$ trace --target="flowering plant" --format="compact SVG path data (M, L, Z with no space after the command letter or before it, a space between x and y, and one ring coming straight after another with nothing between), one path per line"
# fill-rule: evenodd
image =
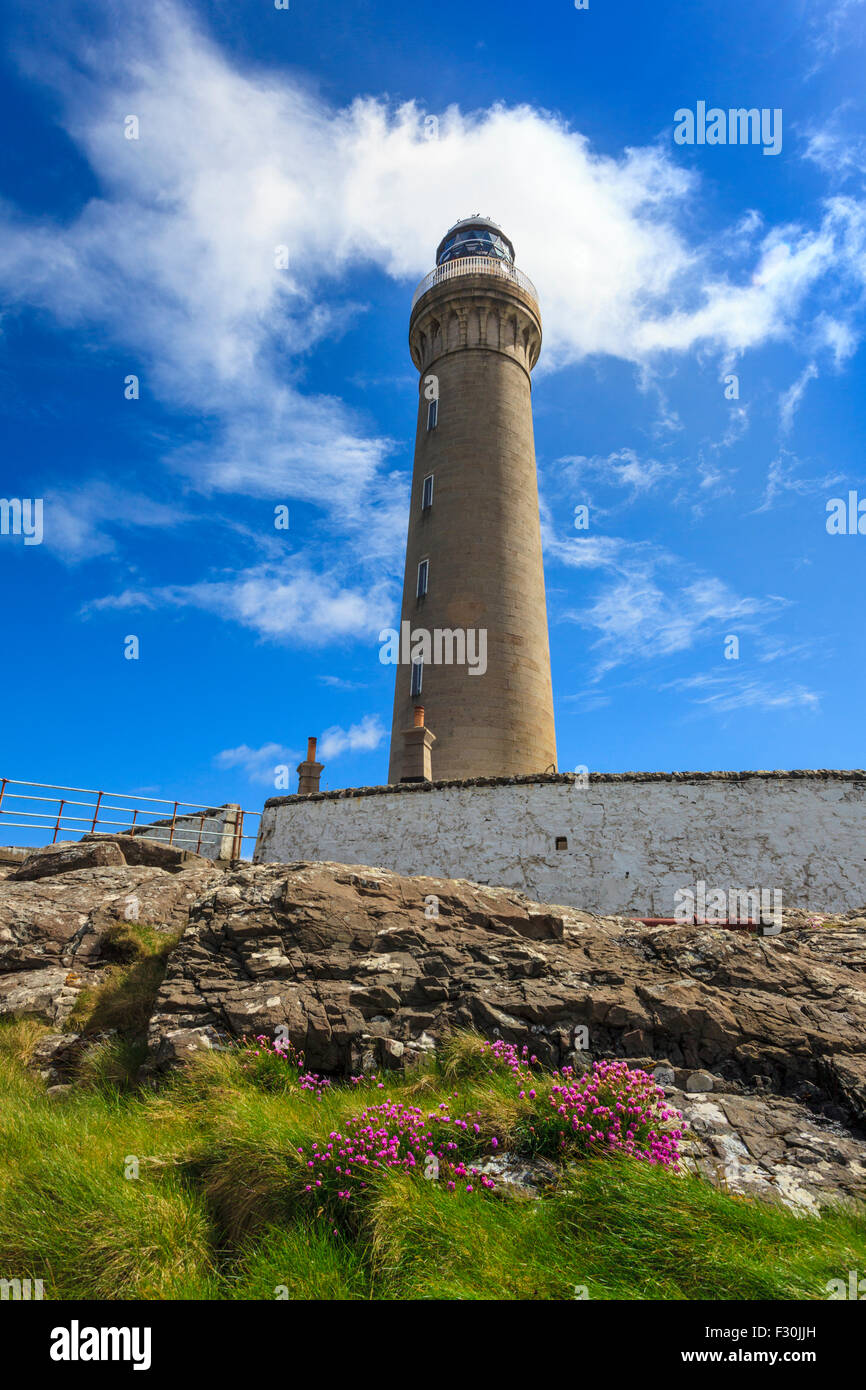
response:
M548 1076L534 1070L539 1060L528 1049L500 1041L480 1045L487 1072L510 1071L520 1104L517 1121L508 1127L507 1148L562 1156L619 1155L672 1169L678 1166L682 1116L664 1103L664 1093L653 1078L619 1060L595 1061L590 1072L578 1076L568 1065ZM386 1097L380 1103L368 1105L330 1132L326 1140L296 1146L297 1159L306 1171L303 1192L343 1205L364 1193L379 1174L392 1170L439 1181L448 1192L470 1195L497 1187L496 1181L477 1166L503 1148L506 1139L494 1133L480 1110L452 1113L450 1099L430 1111ZM241 1040L242 1067L267 1088L296 1087L322 1100L330 1079L305 1069L304 1057L285 1038L272 1041L262 1034ZM383 1090L386 1084L377 1077L352 1076L352 1085L372 1084Z
M321 1098L322 1092L332 1084L328 1078L305 1069L304 1054L296 1050L288 1038L279 1037L272 1040L266 1035L260 1034L251 1039L245 1035L240 1039L239 1047L242 1057L241 1066L243 1070L251 1073L251 1079L266 1089L284 1089L288 1086L297 1085L301 1090L310 1092Z
M679 1141L683 1135L681 1114L664 1103L664 1091L651 1076L640 1070L632 1070L624 1060L594 1061L591 1071L575 1077L574 1068L566 1066L555 1072L547 1107L531 1127L534 1149L576 1150L579 1154L616 1153L669 1168L678 1167ZM521 1098L536 1099L531 1068L537 1061L525 1044L519 1056L515 1045L498 1041L484 1046L496 1063L511 1069Z
M447 1191L454 1192L459 1187L469 1195L479 1188L493 1188L494 1181L466 1163L480 1129L476 1116L467 1113L465 1117L451 1116L447 1102L442 1102L436 1110L428 1112L390 1100L367 1107L357 1116L350 1117L341 1130L331 1132L326 1143L313 1142L309 1155L299 1146L297 1151L307 1166L310 1181L304 1186L307 1193L322 1189L322 1195L333 1195L345 1202L365 1189L377 1171L400 1170L442 1181Z

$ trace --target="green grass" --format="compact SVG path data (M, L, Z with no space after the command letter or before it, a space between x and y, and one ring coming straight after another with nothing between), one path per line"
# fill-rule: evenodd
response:
M110 963L104 968L104 978L97 988L82 990L66 1025L66 1032L91 1033L115 1029L131 1040L145 1035L158 990L164 977L168 957L182 933L159 930L148 925L122 921L109 927L103 935L101 946L102 957Z
M23 1063L44 1029L28 1021L0 1026L0 1274L44 1279L46 1297L114 1299L573 1299L584 1289L590 1299L824 1299L826 1281L866 1267L866 1217L837 1208L816 1219L729 1195L700 1180L624 1160L597 1158L561 1168L559 1181L539 1200L517 1201L486 1193L448 1195L439 1183L385 1171L352 1209L338 1212L304 1189L306 1172L297 1154L363 1108L390 1095L430 1109L447 1098L453 1111L481 1110L484 1134L499 1132L505 1145L526 1138L528 1106L517 1102L510 1076L484 1072L473 1039L455 1039L427 1074L389 1079L386 1089L335 1086L320 1099L244 1068L237 1053L204 1055L158 1093L129 1089L127 1072L107 1053L92 1063L87 1085L54 1099ZM538 1106L544 1105L545 1084L540 1079Z

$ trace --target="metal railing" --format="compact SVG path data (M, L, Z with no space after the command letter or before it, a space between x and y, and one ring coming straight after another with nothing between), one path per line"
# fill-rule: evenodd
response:
M53 845L61 835L71 839L89 833L130 834L152 839L205 854L213 842L218 842L218 854L206 857L241 859L245 841L255 840L256 834L244 832L245 817L260 817L261 812L244 810L233 804L216 807L176 800L34 782L0 777L0 841L4 837L6 828L26 829L43 836L34 847L45 844L49 830ZM84 796L94 797L93 802L77 799ZM33 805L52 809L31 809Z
M412 298L412 309L424 293L436 285L457 276L465 274L490 274L509 281L517 285L537 300L538 296L534 284L525 274L510 263L494 257L475 256L459 258L436 267L421 280L416 288Z

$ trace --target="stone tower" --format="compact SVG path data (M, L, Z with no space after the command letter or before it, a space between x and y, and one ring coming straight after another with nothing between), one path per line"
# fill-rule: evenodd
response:
M530 774L556 768L556 750L529 375L539 356L542 332L535 286L515 267L513 244L490 219L475 216L456 223L438 246L435 269L422 280L414 295L409 330L410 352L421 377L401 619L402 647L396 677L388 782L419 779L416 708L423 705L421 721L432 733L432 779Z

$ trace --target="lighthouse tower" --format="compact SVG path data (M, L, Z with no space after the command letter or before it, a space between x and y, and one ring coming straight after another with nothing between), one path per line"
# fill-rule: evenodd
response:
M555 769L556 751L531 402L531 372L541 348L541 319L534 285L515 265L513 245L496 223L477 215L454 224L438 246L435 268L420 282L413 299L409 333L411 357L421 376L401 618L402 650L396 676L389 773L390 783L431 777L435 780L520 775Z

